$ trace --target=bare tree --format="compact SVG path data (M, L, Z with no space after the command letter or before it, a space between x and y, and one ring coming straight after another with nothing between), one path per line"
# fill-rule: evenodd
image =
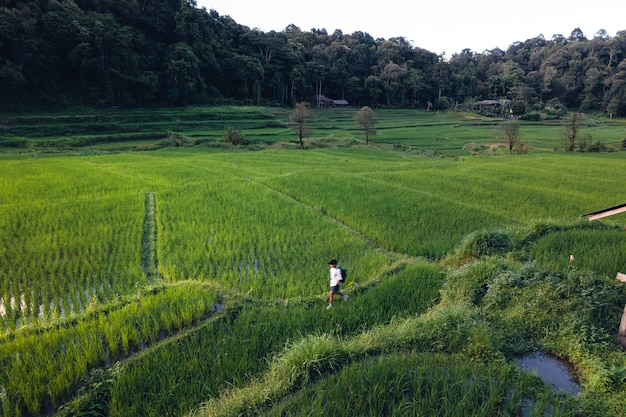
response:
M514 119L510 119L501 123L500 127L504 133L507 138L509 151L509 154L512 154L513 149L519 141L520 137L519 124L518 120Z
M376 135L376 129L375 125L377 123L375 115L372 109L368 106L364 106L357 114L355 117L356 124L362 128L365 132L365 136L366 144L368 144L370 135Z
M565 147L567 151L572 152L576 149L576 140L578 139L580 127L583 125L585 117L583 113L574 112L570 112L567 121L565 125L563 134L565 143Z
M300 149L304 149L303 138L307 136L309 132L309 127L308 129L307 123L311 113L309 106L307 102L300 102L295 104L293 113L291 118L291 122L297 130L299 135L299 141Z

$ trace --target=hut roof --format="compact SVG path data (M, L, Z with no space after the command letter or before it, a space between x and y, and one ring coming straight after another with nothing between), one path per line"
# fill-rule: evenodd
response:
M588 213L582 214L581 217L585 217L588 216L590 221L601 218L624 212L626 212L626 203L622 203L622 204L610 207L600 210Z

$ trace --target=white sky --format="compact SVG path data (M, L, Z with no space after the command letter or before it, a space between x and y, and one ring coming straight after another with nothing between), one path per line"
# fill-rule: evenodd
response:
M597 3L572 0L533 0L515 1L493 0L412 0L378 1L350 0L197 0L197 7L216 10L220 16L230 16L239 24L265 31L282 31L292 23L304 31L324 28L330 35L338 28L345 34L361 31L369 34L374 38L404 37L414 45L438 54L445 52L448 57L467 48L477 53L496 48L505 50L516 41L524 41L542 34L549 40L555 33L568 37L575 28L580 28L589 40L601 29L606 29L608 36L615 36L616 32L626 29L626 3L622 0L605 0Z

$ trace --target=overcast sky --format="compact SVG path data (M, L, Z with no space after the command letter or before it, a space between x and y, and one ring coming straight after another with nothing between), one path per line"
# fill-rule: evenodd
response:
M324 28L330 35L338 28L346 35L360 30L376 38L404 37L415 46L440 54L445 52L448 57L467 48L477 52L498 48L505 50L516 41L524 41L542 34L547 40L558 34L568 37L574 28L580 28L589 40L602 28L611 37L621 30L626 30L626 3L622 0L606 0L597 2L587 2L556 0L533 0L515 1L493 0L449 0L411 1L405 0L369 2L362 0L197 0L197 6L215 10L222 16L228 15L240 24L267 32L272 30L282 31L292 23L304 31Z

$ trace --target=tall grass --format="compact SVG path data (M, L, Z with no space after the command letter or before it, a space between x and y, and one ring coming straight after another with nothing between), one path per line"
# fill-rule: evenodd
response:
M540 239L532 248L530 255L533 260L547 268L565 272L572 269L591 270L614 279L617 273L626 270L626 266L624 262L624 255L626 251L626 235L624 231L619 229L608 230L586 229L584 230L566 230L552 233ZM569 262L569 254L574 257L573 263Z
M340 371L291 395L267 411L258 414L267 416L326 415L392 416L461 416L532 415L552 409L559 413L543 415L575 416L575 411L564 411L560 408L567 404L566 408L571 410L574 401L544 392L542 401L533 401L537 396L533 379L520 374L512 367L490 367L469 363L459 356L451 356L412 353L397 355L384 355L347 366Z

